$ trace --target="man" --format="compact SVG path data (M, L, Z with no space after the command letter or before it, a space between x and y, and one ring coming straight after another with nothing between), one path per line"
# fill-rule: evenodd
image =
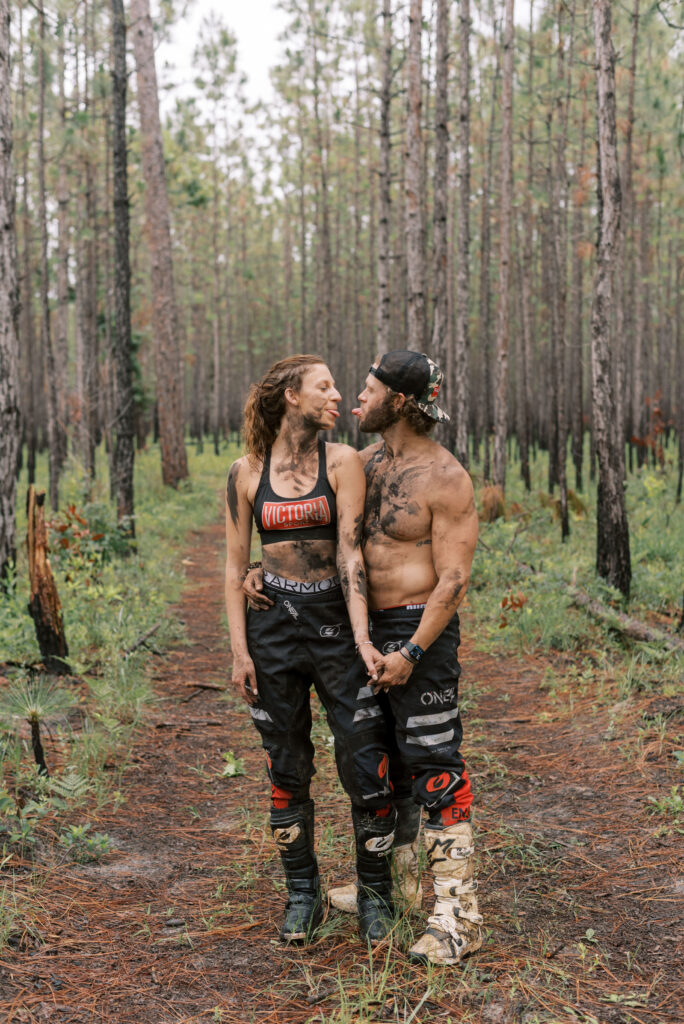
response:
M416 961L451 965L480 947L482 941L472 862L473 840L469 818L473 798L460 747L462 731L458 705L458 607L466 593L477 537L478 526L472 484L466 471L448 451L428 436L435 423L449 418L435 403L444 375L426 355L410 351L394 351L384 355L372 366L354 412L364 433L380 433L383 440L360 452L367 480L363 543L373 644L384 656L379 682L387 720L391 723L403 769L413 777L413 801L426 809L425 846L434 878L435 906L426 931L408 953ZM367 684L360 661L349 686Z

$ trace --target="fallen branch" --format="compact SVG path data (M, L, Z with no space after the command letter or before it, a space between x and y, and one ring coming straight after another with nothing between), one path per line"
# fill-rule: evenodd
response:
M124 650L123 654L125 658L127 657L145 643L161 626L161 622L157 622L144 633L129 647Z
M684 641L671 637L666 634L652 629L642 622L614 609L608 608L599 602L583 592L569 587L568 590L571 596L573 605L582 608L595 618L606 623L609 627L638 641L664 644L668 649L684 651Z

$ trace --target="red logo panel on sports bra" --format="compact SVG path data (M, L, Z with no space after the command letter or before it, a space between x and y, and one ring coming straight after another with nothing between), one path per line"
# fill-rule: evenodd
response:
M261 514L263 529L270 531L295 529L329 525L331 521L331 515L327 499L324 495L303 500L271 502L264 502Z

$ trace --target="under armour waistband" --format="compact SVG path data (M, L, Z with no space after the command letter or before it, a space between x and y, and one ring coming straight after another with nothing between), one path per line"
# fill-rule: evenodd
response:
M340 587L340 579L338 575L315 581L297 581L288 579L264 570L263 575L264 583L272 588L286 593L311 594L323 594Z

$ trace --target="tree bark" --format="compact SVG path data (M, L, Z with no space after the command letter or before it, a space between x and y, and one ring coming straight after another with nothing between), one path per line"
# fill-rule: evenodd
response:
M610 354L610 326L614 311L613 278L620 238L621 192L618 166L615 91L615 52L612 46L610 0L592 0L596 61L597 105L599 233L591 323L592 343L592 374L593 422L599 471L597 507L597 571L628 598L632 573L624 489L624 455L621 435L616 422Z
M407 297L407 345L410 350L422 351L425 343L425 322L424 265L421 185L422 153L421 114L422 109L421 68L422 0L410 0L409 21L408 83L407 102L405 190Z
M524 364L517 369L522 378L519 383L518 402L519 441L521 460L521 475L526 491L531 491L529 455L530 419L532 405L531 398L532 391L530 378L532 369L533 325L531 290L533 271L533 221L532 209L534 133L533 99L534 57L533 7L531 3L528 37L527 100L529 108L527 127L527 155L525 192L523 204L523 237L520 300L521 304L521 352Z
M45 20L44 5L42 0L38 6L40 43L39 50L38 168L39 211L41 240L40 278L41 310L41 342L46 371L46 384L48 403L49 492L52 510L57 511L59 501L60 451L57 398L56 367L51 332L49 300L48 236L46 196L44 134L46 76L45 65Z
M496 65L492 83L491 107L487 138L487 149L482 186L481 209L480 252L479 324L482 358L482 431L484 443L483 468L484 482L488 484L491 480L491 440L490 436L492 423L491 350L491 294L490 271L491 245L491 222L490 199L493 170L494 136L496 123L497 91L500 68L499 51L497 47ZM496 37L496 25L493 33Z
M126 27L123 0L111 0L113 65L112 70L112 144L114 231L114 300L115 322L112 334L112 354L115 365L116 379L113 425L115 436L113 463L117 517L120 527L132 538L135 534L134 507L134 405L130 307L129 208L126 139L126 109L127 87L126 64Z
M57 292L55 352L56 356L58 427L60 470L66 461L68 440L68 351L70 235L69 212L70 191L68 180L67 147L60 153L57 191L58 213ZM65 48L65 19L61 17L58 26L59 100L59 126L62 139L67 137L66 87L65 82L66 69Z
M635 421L628 397L626 370L626 349L631 344L633 354L640 341L638 324L635 331L635 287L633 287L635 271L635 236L634 227L635 201L633 183L633 133L635 118L635 97L637 50L640 13L639 8L640 0L634 0L632 19L632 42L630 64L622 183L623 208L622 219L622 239L620 255L620 266L617 277L621 291L616 326L616 343L619 348L617 363L617 414L623 437L625 436L627 423L634 424L634 433L639 434L638 417ZM630 440L630 468L632 464L634 448Z
M582 247L584 236L583 209L584 193L579 179L576 184L576 191L573 214L572 263L572 312L570 329L572 369L571 373L572 393L571 410L572 432L572 450L575 473L575 486L577 491L581 491L583 484L583 450L584 428L583 416L584 368L583 318L584 292L584 273ZM578 178L586 173L584 166L585 116L583 110L580 131L580 144Z
M38 437L36 409L36 394L40 392L41 374L36 372L36 337L33 304L34 270L32 257L33 237L29 197L29 165L30 137L27 107L27 90L25 76L25 43L23 27L24 8L19 6L19 46L22 57L19 73L19 89L22 130L26 132L21 152L22 201L21 205L22 239L22 270L19 286L20 315L18 336L19 350L23 355L20 359L19 370L22 396L21 415L24 436L27 446L27 467L29 484L35 482L36 453Z
M383 0L383 28L381 70L379 172L379 210L378 233L377 270L378 289L376 323L376 346L378 355L386 353L390 347L391 319L391 261L390 238L391 192L390 132L392 71L391 67L392 45L392 20L390 0Z
M15 529L16 481L17 456L20 442L20 431L18 366L19 362L18 336L19 297L16 272L17 257L14 214L15 210L12 152L13 138L11 103L9 8L8 0L0 0L0 589L7 577L8 570L14 565L16 553Z
M319 169L320 237L319 241L321 285L317 306L319 313L317 327L317 343L323 358L327 360L331 354L332 330L332 294L333 290L328 175L328 148L324 142L323 124L320 109L320 70L317 41L317 27L315 23L315 11L314 0L309 0L309 11L311 23L314 126Z
M435 114L434 195L433 220L433 326L431 346L432 357L442 368L446 369L449 327L447 285L447 248L449 137L448 75L449 65L449 21L448 0L437 0L436 45ZM452 395L446 394L449 402L453 402Z
M452 410L455 421L455 445L457 458L467 468L469 463L468 450L468 430L470 410L469 394L470 376L470 339L469 334L470 264L470 0L461 0L459 11L459 162L456 290L455 339L452 377L454 389Z
M175 487L189 475L183 432L183 383L178 336L178 321L174 288L170 218L160 120L152 22L150 12L149 0L131 0L131 13L140 116L142 161L145 184L146 226L150 253L155 347L157 402L163 483Z
M505 17L503 50L501 188L499 301L496 346L494 412L495 439L494 444L493 475L494 485L505 491L506 461L508 358L509 328L509 296L512 196L512 126L513 106L514 0L505 0Z

